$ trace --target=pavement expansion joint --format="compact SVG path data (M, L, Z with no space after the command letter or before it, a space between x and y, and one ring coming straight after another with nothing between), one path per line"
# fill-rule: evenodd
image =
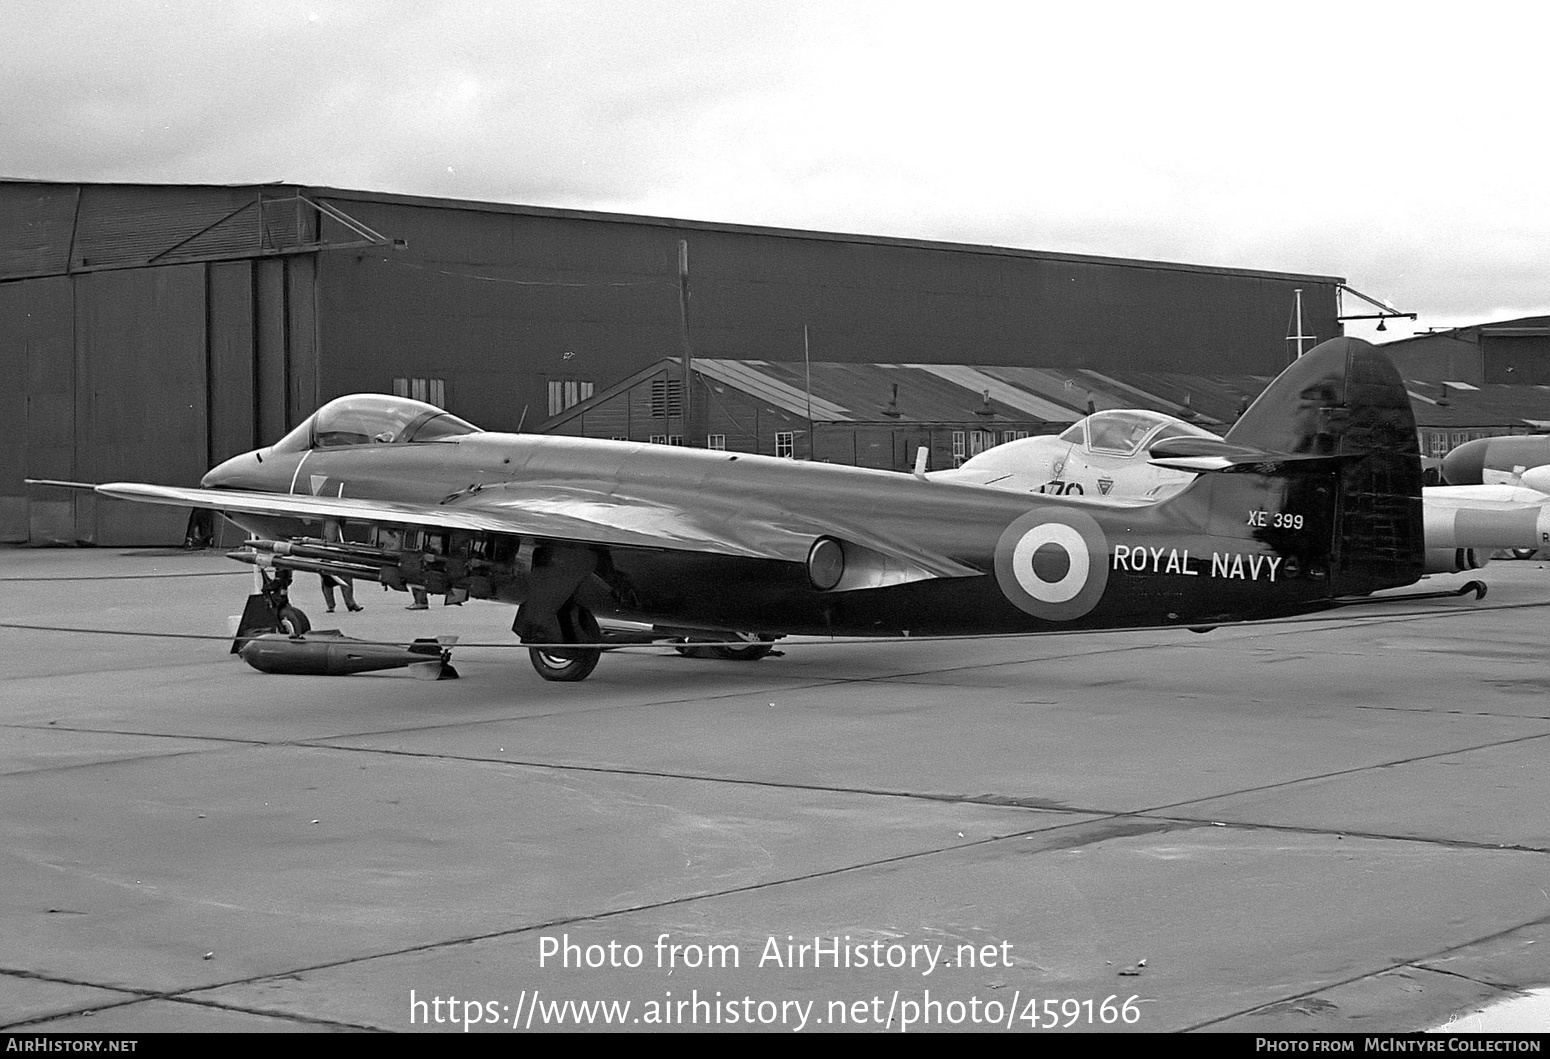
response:
M1457 978L1485 985L1491 988L1507 990L1513 987L1451 972L1447 972L1431 966L1430 962L1513 934L1532 927L1550 924L1550 915L1535 918L1413 959L1394 962L1384 967L1345 978L1322 983L1316 988L1303 991L1181 1028L1181 1033L1205 1029L1242 1017L1266 1012L1272 1008L1314 998L1343 986L1392 974L1397 971L1412 968L1451 975Z

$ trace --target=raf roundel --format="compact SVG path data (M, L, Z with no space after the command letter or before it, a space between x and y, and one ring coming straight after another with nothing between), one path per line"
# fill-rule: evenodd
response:
M995 573L1002 592L1013 604L1031 615L1048 620L1070 621L1088 614L1101 598L1108 579L1108 544L1101 528L1088 513L1072 510L1050 511L1046 509L1027 513L1011 523L1001 535L995 551Z

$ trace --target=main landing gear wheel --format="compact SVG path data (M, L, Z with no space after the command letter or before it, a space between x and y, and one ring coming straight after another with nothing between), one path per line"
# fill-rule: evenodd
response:
M773 645L766 637L747 634L739 634L734 638L749 641L747 646L735 647L722 645L714 646L708 649L713 657L734 661L755 661L766 657L773 649ZM728 639L734 639L729 635Z
M674 649L682 656L694 658L710 658L735 661L755 661L766 657L773 649L772 637L742 633L728 633L716 638L724 640L741 640L747 642L747 646L730 646L722 644L703 644L690 640L674 645Z
M561 682L574 682L584 680L595 668L602 654L600 647L561 648L530 648L530 660L536 672L545 680ZM592 613L576 603L568 603L558 614L563 643L600 644L602 639L600 626Z
M278 609L276 616L278 631L290 636L302 636L311 630L310 621L302 610L293 606L285 605Z

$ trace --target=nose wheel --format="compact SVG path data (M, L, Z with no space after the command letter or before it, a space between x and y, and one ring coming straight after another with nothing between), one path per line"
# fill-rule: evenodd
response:
M231 653L237 653L252 638L276 631L291 636L301 636L312 630L310 621L304 612L290 603L287 593L293 577L290 570L279 570L274 572L262 571L262 586L260 591L249 596L238 624L238 631L233 640Z
M584 607L572 602L565 605L557 615L562 643L579 645L575 647L558 647L530 648L530 660L537 674L545 680L560 682L575 682L583 680L593 672L601 657L601 648L594 645L602 642L601 629L594 615Z

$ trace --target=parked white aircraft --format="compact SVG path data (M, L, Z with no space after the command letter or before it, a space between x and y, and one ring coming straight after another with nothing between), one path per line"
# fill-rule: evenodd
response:
M1196 478L1197 472L1151 458L1150 448L1163 439L1195 437L1218 439L1211 431L1159 412L1131 409L1095 412L1058 435L1036 436L1005 443L972 457L959 468L931 473L930 478L989 486L1016 492L1082 497L1100 503L1122 505L1154 502L1175 494ZM1423 507L1428 572L1451 572L1482 567L1495 549L1509 549L1522 553L1550 545L1550 469L1539 475L1530 470L1521 486L1500 484L1424 488ZM1543 489L1528 487L1537 482Z

